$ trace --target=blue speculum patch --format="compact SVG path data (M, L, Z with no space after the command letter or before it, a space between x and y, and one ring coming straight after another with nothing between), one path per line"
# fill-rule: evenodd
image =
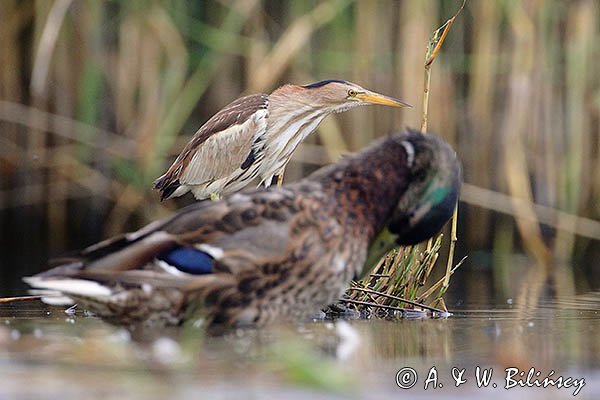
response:
M177 247L177 248L167 251L159 255L157 258L164 261L168 264L173 266L183 272L194 274L207 274L212 273L212 267L214 259L207 253L191 247Z

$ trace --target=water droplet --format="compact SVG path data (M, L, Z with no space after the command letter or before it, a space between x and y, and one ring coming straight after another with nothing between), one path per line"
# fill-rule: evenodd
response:
M178 343L174 340L170 338L165 337L161 337L153 343L153 351L154 355L160 362L167 363L171 363L175 361L180 357L181 353L181 349Z
M76 309L77 305L75 304L64 311L67 315L71 316L75 314L76 313Z
M205 321L205 319L203 318L198 318L200 319L196 319L193 323L193 327L199 329L197 328L201 328L204 325Z
M126 329L123 328L116 331L111 335L108 337L109 341L120 343L118 342L130 342L131 340L131 336L130 332Z

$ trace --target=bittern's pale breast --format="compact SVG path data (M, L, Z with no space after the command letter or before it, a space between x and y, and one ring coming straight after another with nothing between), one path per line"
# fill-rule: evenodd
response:
M263 183L267 186L271 185L273 176L282 174L293 153L301 142L316 129L319 124L330 112L326 109L314 105L289 95L289 92L281 89L270 95L268 127L265 133L263 162L260 168L260 175Z

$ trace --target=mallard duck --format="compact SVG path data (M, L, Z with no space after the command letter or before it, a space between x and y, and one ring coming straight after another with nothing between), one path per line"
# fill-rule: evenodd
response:
M451 215L457 199L460 183L460 164L453 149L436 135L408 131L390 135L377 141L369 147L334 164L320 169L302 180L285 186L238 193L221 200L198 202L165 219L150 224L137 231L96 244L81 251L79 258L24 280L33 287L45 290L45 301L54 304L78 304L104 318L126 325L177 325L191 316L202 315L211 332L221 332L229 327L258 326L277 320L305 318L340 298L352 279L360 275L370 246L381 230L388 229L398 245L414 244L429 238L439 231Z
M371 91L351 82L340 80L326 80L303 86L288 84L277 89L270 94L258 93L239 98L226 106L201 126L166 172L154 182L154 188L160 191L161 199L180 196L190 191L200 200L210 197L216 198L239 191L258 177L265 187L270 186L274 177L281 177L286 166L299 143L315 130L322 120L331 113L342 112L362 105L377 104L398 107L410 106L399 100Z

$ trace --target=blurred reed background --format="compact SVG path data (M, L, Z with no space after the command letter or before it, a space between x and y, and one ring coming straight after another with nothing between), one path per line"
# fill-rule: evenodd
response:
M303 84L330 78L347 79L414 104L416 109L399 111L382 107L370 107L327 118L318 131L301 146L287 170L286 181L292 181L394 129L419 126L425 50L430 34L457 10L461 1L370 0L288 1L167 1L1 0L0 5L0 294L5 295L23 293L20 277L45 269L46 259L140 225L192 201L188 198L161 204L150 183L168 166L192 133L215 112L242 93L272 90L284 82ZM516 296L525 304L550 294L569 294L599 288L600 214L600 3L596 1L470 0L455 23L433 67L428 130L440 133L454 145L463 162L465 182L460 212L458 257L470 256L453 280L450 294L457 302L473 300L496 304Z

